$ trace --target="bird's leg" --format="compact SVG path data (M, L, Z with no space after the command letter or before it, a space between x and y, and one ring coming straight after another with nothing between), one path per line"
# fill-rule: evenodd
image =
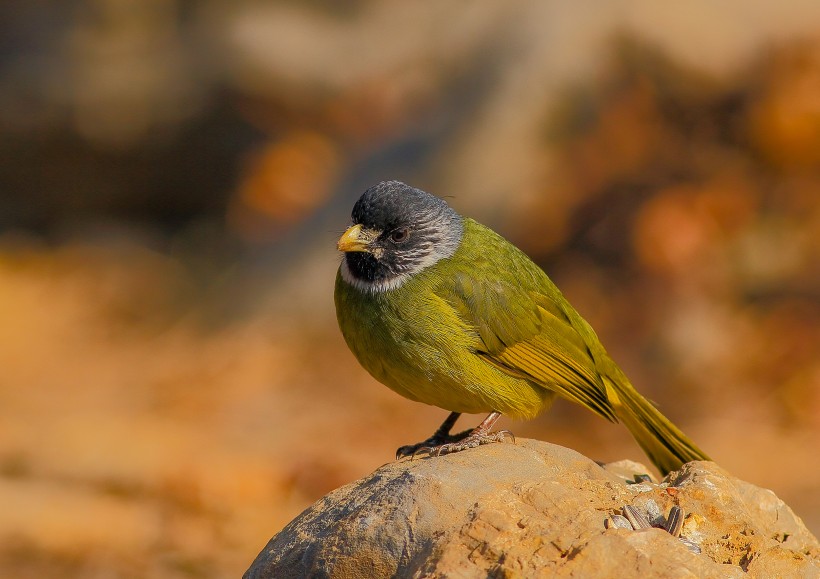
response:
M416 451L427 450L429 454L437 456L458 452L485 444L504 441L508 437L515 441L514 435L508 430L502 430L495 432L491 431L492 427L501 416L501 412L493 411L474 429L467 434L461 433L456 436L461 437L454 441L432 446L422 447Z
M457 442L468 436L473 431L469 430L453 435L450 432L461 414L452 411L432 436L422 442L410 445L406 445L399 448L396 453L396 460L406 456L412 456L422 449L435 448L447 443Z

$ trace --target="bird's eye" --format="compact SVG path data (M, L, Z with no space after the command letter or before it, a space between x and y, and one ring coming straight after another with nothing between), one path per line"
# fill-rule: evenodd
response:
M390 238L394 243L404 243L409 239L410 233L409 229L405 227L394 230L390 233Z

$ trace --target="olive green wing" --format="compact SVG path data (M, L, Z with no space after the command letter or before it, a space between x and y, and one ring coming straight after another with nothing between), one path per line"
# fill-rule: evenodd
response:
M450 303L464 321L476 331L481 343L475 353L487 362L512 375L550 389L612 421L617 421L606 395L606 388L596 368L595 360L581 332L591 331L566 301L551 281L521 253L526 262L518 262L514 268L505 263L504 274L480 258L473 261L471 269L454 272L440 296ZM520 255L513 255L514 263Z

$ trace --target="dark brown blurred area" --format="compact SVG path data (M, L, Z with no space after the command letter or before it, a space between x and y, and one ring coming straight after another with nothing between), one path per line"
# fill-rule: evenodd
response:
M470 3L331 2L41 0L0 4L0 556L0 577L218 577L239 575L271 535L318 497L390 460L397 446L428 437L447 413L399 398L360 369L337 333L332 299L337 239L360 192L380 179L398 178L447 198L456 209L496 228L544 266L640 389L733 475L776 491L817 534L820 527L820 478L816 467L820 435L820 41L820 6L812 2L691 3L675 9L640 0L585 5L555 2ZM549 413L529 423L506 423L517 435L553 441L603 461L644 458L625 430L561 401Z

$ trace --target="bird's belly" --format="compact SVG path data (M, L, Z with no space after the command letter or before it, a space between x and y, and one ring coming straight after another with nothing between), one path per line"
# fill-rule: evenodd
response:
M383 310L376 316L371 309L362 310L353 307L343 310L349 314L340 316L340 327L349 347L361 364L373 377L404 397L455 412L468 413L481 413L495 410L516 418L531 418L549 406L555 396L552 391L520 378L505 373L483 360L475 351L475 337L455 319L435 319L424 308L418 309L412 315L400 312L385 317Z
M532 418L546 408L551 403L553 396L549 390L536 387L520 380L506 381L494 381L486 378L481 381L459 381L440 377L429 382L419 380L412 383L400 383L395 386L387 385L400 393L404 390L410 393L413 399L454 412L467 413L484 413L496 410L516 418Z
M521 379L504 374L485 362L475 354L465 350L455 357L441 356L438 351L433 355L415 357L415 364L407 370L392 371L388 368L382 368L382 376L371 373L384 384L405 397L455 412L468 413L482 413L496 410L513 417L526 418L533 417L549 406L554 396L551 391Z

